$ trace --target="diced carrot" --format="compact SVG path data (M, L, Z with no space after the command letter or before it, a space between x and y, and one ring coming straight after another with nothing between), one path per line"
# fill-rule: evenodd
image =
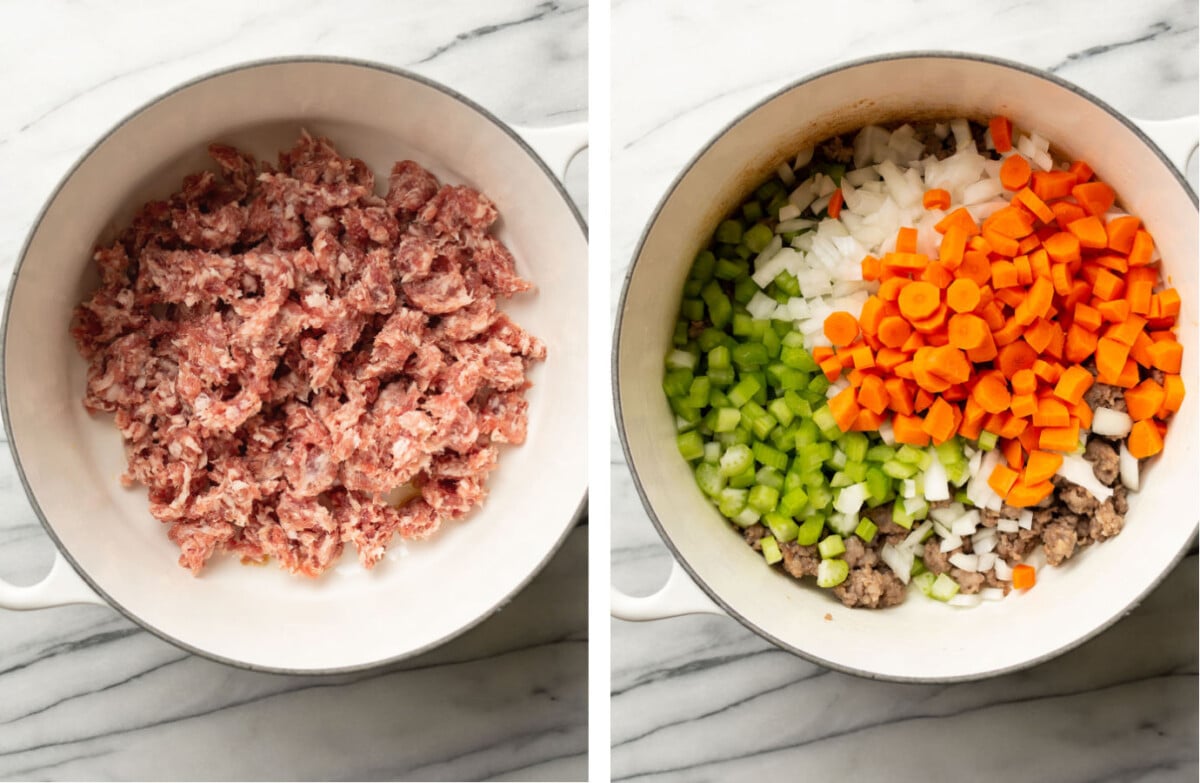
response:
M1007 385L1002 377L989 373L979 377L972 388L971 396L982 409L989 413L999 413L1011 408L1011 395Z
M875 356L876 367L885 373L893 373L898 365L908 360L907 354L895 348L883 347L876 351Z
M929 210L938 209L943 210L948 208L951 202L950 194L947 190L940 188L934 188L926 191L923 197L923 204L924 208Z
M1047 223L1055 219L1055 213L1050 207L1029 188L1025 187L1018 191L1015 198L1030 211L1038 220Z
M1052 170L1034 172L1032 176L1032 188L1035 194L1044 201L1061 198L1071 193L1071 188L1075 185L1075 177L1070 172Z
M888 399L888 407L897 413L906 414L911 414L914 410L913 404L914 396L909 384L903 378L893 377L883 381Z
M921 447L928 446L930 442L930 436L923 429L923 420L917 416L895 413L892 418L893 434L897 443L906 444Z
M996 261L991 266L991 279L993 288L1000 289L1019 285L1019 281L1016 268L1010 261Z
M1073 321L1089 331L1096 332L1102 324L1103 320L1100 311L1086 304L1080 303L1075 306Z
M1154 255L1154 241L1150 234L1140 228L1133 234L1133 246L1129 250L1129 263L1130 267L1144 267L1150 262Z
M1098 181L1075 185L1070 192L1076 199L1091 215L1100 217L1107 213L1115 201L1115 194L1112 188L1105 183Z
M951 226L956 225L960 226L969 237L977 236L980 232L979 226L968 210L964 207L960 207L948 214L933 227L940 233L945 234Z
M1129 352L1129 346L1109 337L1101 337L1098 341L1095 352L1095 358L1098 374L1102 377L1108 377L1115 378L1119 377L1124 368Z
M1093 306L1101 315L1105 321L1114 322L1122 322L1129 318L1130 313L1128 302L1123 299L1115 299L1111 301L1104 301L1097 298L1093 300Z
M939 248L939 261L949 270L957 269L961 264L963 260L968 238L964 229L960 226L954 225L949 228L943 238Z
M997 116L990 119L989 124L989 130L991 137L993 146L996 151L1001 153L1010 151L1012 148L1012 127L1009 119L1002 116Z
M1071 163L1068 169L1075 177L1078 183L1083 183L1088 181L1093 177L1094 173L1091 167L1084 161L1077 160Z
M1030 324L1022 337L1038 355L1048 352L1054 343L1056 335L1061 335L1061 328L1055 323L1044 318L1040 318Z
M875 365L873 352L869 346L864 344L858 344L849 351L854 368L862 370L873 368Z
M1034 279L1034 275L1030 263L1028 255L1019 255L1013 259L1013 264L1017 271L1018 281L1019 285L1026 286L1031 284Z
M934 400L923 422L922 428L930 437L934 444L944 443L955 435L955 407L940 397Z
M1031 484L1037 484L1048 480L1057 473L1063 462L1063 456L1059 453L1037 450L1030 453L1025 465L1025 480Z
M881 263L879 259L871 255L866 255L861 262L861 267L863 279L867 281L871 281L878 280L881 272Z
M827 379L831 382L836 381L841 374L843 367L841 360L835 356L819 362L819 366Z
M1031 368L1038 357L1037 353L1025 341L1016 341L1000 348L996 361L996 366L1006 378L1010 378L1019 370Z
M991 278L991 264L987 253L978 251L966 251L961 264L955 271L956 277L970 279L979 286L989 283Z
M1119 274L1123 274L1128 270L1129 266L1126 258L1122 256L1114 254L1103 254L1095 257L1091 259L1091 263Z
M1038 359L1035 362L1032 368L1033 372L1041 381L1052 385L1057 383L1063 374L1063 368L1057 364Z
M1032 368L1020 370L1013 374L1010 380L1013 392L1019 394L1032 394L1037 391L1038 380Z
M1163 381L1164 399L1162 407L1156 416L1161 419L1180 409L1185 395L1185 389L1180 375L1174 374L1165 374Z
M1039 449L1047 451L1055 451L1068 453L1073 452L1079 445L1079 426L1052 427L1046 427L1041 430L1039 437Z
M1059 263L1070 263L1081 259L1079 239L1069 232L1058 232L1044 240L1043 245L1052 261Z
M1005 500L1006 504L1019 508L1034 506L1042 502L1053 490L1053 483L1046 481L1036 484L1030 484L1022 479L1015 482ZM1016 568L1029 567L1024 564L1020 564L1014 568L1014 588L1016 585Z
M1098 298L1108 301L1118 298L1124 293L1124 281L1109 271L1102 269L1097 275L1093 283L1093 292Z
M1152 421L1144 420L1134 423L1126 442L1127 447L1131 455L1138 459L1144 459L1159 453L1163 447L1163 440L1161 434Z
M1006 496L1019 477L1019 473L1015 470L1004 464L997 464L988 478L988 484L996 493L1002 497Z
M1069 425L1070 412L1065 404L1052 396L1046 396L1038 400L1037 410L1032 419L1034 426L1041 427L1064 427Z
M1003 187L1012 191L1018 191L1026 186L1032 173L1032 169L1028 161L1020 153L1014 153L1006 158L1001 166L999 174Z
M1059 227L1064 229L1070 223L1088 216L1088 212L1078 205L1074 203L1066 201L1056 201L1050 204L1051 209L1055 216L1055 221Z
M976 364L989 361L995 358L998 354L998 350L992 334L988 333L985 337L983 342L980 346L967 350L967 355L968 359Z
M897 253L915 253L917 248L917 240L918 236L916 228L906 226L899 229L897 236L895 249Z
M924 281L913 281L900 291L898 301L901 311L910 321L928 317L936 310L940 302L940 293L936 286Z
M884 415L876 413L865 408L859 410L851 427L851 431L869 432L873 432L878 430L885 420Z
M1154 342L1147 350L1150 354L1153 366L1165 373L1177 374L1181 371L1182 355L1182 344L1173 340L1163 340Z
M1123 254L1128 254L1132 249L1136 233L1140 226L1140 219L1134 216L1118 216L1107 223L1108 248Z
M1131 312L1142 315L1146 315L1150 313L1153 285L1149 281L1139 280L1130 280L1127 284L1125 298L1129 302Z
M1132 346L1135 342L1138 334L1142 333L1147 323L1146 319L1136 314L1130 314L1126 319L1109 327L1105 332L1105 336L1110 337L1126 345Z
M968 313L973 312L980 302L980 290L978 284L970 278L958 278L951 283L947 289L946 294L947 305L957 313Z
M1036 573L1034 568L1027 564L1021 563L1013 567L1012 572L1012 582L1014 589L1023 590L1027 590L1036 585Z
M849 431L860 409L855 397L854 389L847 387L828 400L828 407L839 427L844 433Z
M1053 394L1060 399L1072 405L1079 402L1095 381L1094 376L1080 365L1072 365L1064 370L1058 379Z
M859 334L859 322L851 313L844 311L836 311L827 316L824 322L824 335L836 346L847 346L854 342Z
M1166 396L1164 388L1152 379L1148 378L1136 386L1124 392L1124 397L1129 415L1136 421L1155 417L1163 406Z
M1072 222L1067 225L1067 230L1077 238L1082 248L1097 249L1103 249L1107 247L1107 237L1104 225L1100 219L1093 215Z
M1013 257L1018 253L1019 247L1019 242L1014 238L1009 237L994 230L984 229L983 234L988 246L993 253L1009 258Z

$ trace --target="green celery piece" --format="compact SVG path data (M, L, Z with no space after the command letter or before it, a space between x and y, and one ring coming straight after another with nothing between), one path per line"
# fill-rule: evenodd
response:
M729 219L720 223L714 235L716 241L729 244L736 244L742 240L744 229L742 223L735 219Z
M820 538L824 528L824 517L819 515L806 517L800 525L796 540L799 545L806 546L811 546L816 544Z
M760 540L760 544L765 561L769 566L782 561L782 553L776 540L773 537L767 536Z
M801 289L796 277L786 270L782 270L776 277L774 282L781 292L787 295L789 298L801 296Z
M728 485L734 488L748 488L753 486L757 480L757 476L752 464L746 470L729 478Z
M705 376L699 376L694 378L690 385L687 397L688 402L696 407L703 407L708 403L711 391L711 380Z
M760 384L756 378L752 376L742 376L737 383L728 393L730 404L740 408L751 401L761 388Z
M839 559L823 559L818 567L817 581L818 587L829 589L837 586L844 582L849 573L849 566L845 560Z
M888 495L891 490L891 479L881 470L875 467L870 467L867 471L864 480L867 487L868 498L878 504L886 501Z
M890 460L881 466L882 471L886 476L896 479L903 479L910 478L917 473L917 466L905 463L898 460Z
M878 526L870 519L866 517L862 517L855 529L855 533L859 538L868 543L873 541L878 531Z
M752 469L754 465L753 452L749 446L742 444L735 444L727 449L723 454L720 460L720 473L727 477L733 477Z
M763 466L756 471L755 478L755 483L761 485L769 487L781 492L784 484L784 474L771 466Z
M838 557L846 552L843 538L837 534L832 534L821 540L818 546L818 550L822 558L826 559Z
M756 223L744 232L741 241L755 253L760 253L764 250L774 237L774 232L767 226L761 223Z
M848 462L862 462L866 459L866 455L869 447L869 441L867 435L862 432L847 432L839 438L839 446L846 455Z
M704 451L703 460L709 463L718 464L723 453L723 450L720 444L716 442L708 442L704 444Z
M756 485L750 489L749 495L747 501L747 506L758 512L764 514L774 511L779 499L779 493L777 489L768 486L760 485Z
M762 335L761 340L762 344L766 350L768 357L773 360L779 358L780 352L780 347L779 337L773 329L766 329Z
M764 515L763 520L775 539L780 542L795 541L800 529L793 520L787 516L776 513L768 513Z
M997 446L998 437L996 434L988 431L981 432L977 441L977 444L980 450L985 451L991 451Z
M931 597L932 587L936 579L936 575L926 570L925 572L914 574L911 580L923 594Z
M817 426L825 437L831 440L839 437L842 433L827 403L813 412L812 420Z
M745 276L737 279L734 283L734 300L743 305L749 302L760 289L751 277Z
M800 487L796 487L784 493L780 499L778 506L779 512L788 516L795 517L803 510L808 501L808 494ZM785 478L785 483L784 487L787 491L787 482L794 474L789 473Z
M765 347L762 343L748 342L737 345L732 352L732 362L740 369L756 369L768 363L769 357Z
M707 374L713 385L720 386L728 386L732 384L736 378L735 372L731 365L727 367L714 368L710 367Z
M701 321L704 317L704 302L700 299L686 298L682 300L680 310L680 316L687 321Z
M788 458L786 454L764 443L756 442L752 448L755 459L760 463L774 468L780 471L786 471L788 467Z
M721 491L718 497L718 508L721 514L730 518L735 517L745 509L748 495L748 490L728 487Z
M746 338L753 338L754 332L754 320L748 313L740 312L735 312L732 321L732 333L735 337Z
M676 438L677 446L680 453L686 460L690 461L702 458L704 455L704 443L699 433L692 431L679 434Z
M697 343L699 348L702 352L709 353L718 346L724 345L726 337L725 333L712 327L705 327L697 338Z
M852 484L857 483L852 479L843 471L837 471L831 479L829 483L831 488L839 488L852 485Z
M729 348L723 345L717 345L710 350L707 355L707 367L710 372L715 369L722 369L731 367L731 353Z
M915 518L905 512L903 499L897 498L893 505L892 514L892 518L894 523L906 529L911 529Z
M692 381L694 377L691 371L687 369L673 369L666 372L664 376L663 388L668 397L675 398L686 399L690 389Z
M848 461L842 470L847 476L851 479L852 483L860 483L865 481L868 465L864 462L856 462Z
M756 223L762 219L764 214L761 204L755 200L750 200L743 204L741 208L743 219L749 223Z
M722 407L724 408L714 408L710 414L715 418L710 426L713 431L718 433L725 432L732 432L737 428L741 420L741 412L736 408Z
M714 277L718 280L732 281L741 277L747 273L749 266L746 262L736 258L729 258L723 257L718 259L714 267Z
M701 297L707 306L710 320L715 328L722 329L730 322L733 314L732 304L716 280L712 280L701 290Z
M868 449L866 456L866 461L877 463L882 463L894 459L895 455L895 449L885 444L878 444Z
M712 278L716 262L715 254L708 250L704 250L697 254L689 274L691 279L705 283Z
M947 601L959 592L960 587L957 582L943 572L935 579L930 588L929 596L943 602Z
M777 420L781 424L786 427L791 425L797 414L790 408L787 402L784 398L776 398L767 405L767 409Z
M672 344L677 347L682 347L687 344L689 331L689 322L681 320L676 322L672 336Z

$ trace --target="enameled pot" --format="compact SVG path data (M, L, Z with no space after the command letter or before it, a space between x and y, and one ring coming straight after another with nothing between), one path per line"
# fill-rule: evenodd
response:
M4 324L3 418L25 491L60 553L48 578L29 588L0 583L0 607L31 608L76 602L107 603L166 640L207 657L256 669L300 673L324 673L369 667L418 653L458 634L500 609L552 557L582 509L586 491L586 449L563 446L586 443L586 293L586 228L555 176L587 141L584 126L516 131L454 91L421 77L368 62L303 58L250 63L201 78L171 91L131 115L94 145L62 181L32 229L11 282ZM215 558L198 578L176 565L178 551L148 511L145 488L124 489L117 479L125 467L121 438L108 416L88 416L81 404L86 369L68 333L72 310L98 283L90 261L92 248L126 222L141 203L174 191L185 174L209 166L205 146L218 139L270 160L293 143L302 129L330 137L342 152L365 160L382 183L395 160L414 158L446 182L472 185L495 201L501 214L498 233L517 258L518 271L538 289L507 302L503 309L548 344L548 360L531 371L529 436L524 446L504 448L485 505L461 523L448 524L427 542L393 543L386 560L369 573L358 566L351 546L340 565L316 581L291 575L276 567L244 567L231 558ZM554 173L531 148L539 148Z
M1200 304L1196 197L1171 161L1181 166L1197 140L1197 119L1138 125L1066 81L1019 64L966 54L911 52L854 62L811 76L767 98L732 122L686 166L651 217L625 281L615 330L614 393L620 436L641 499L677 564L666 586L654 596L636 599L613 590L614 615L626 619L652 619L692 612L726 613L775 644L825 666L868 677L910 681L955 681L991 676L1048 660L1098 633L1134 607L1181 558L1197 527L1198 412L1200 408L1197 325ZM877 611L846 609L832 594L767 567L705 499L675 447L673 418L662 390L663 358L670 344L679 298L662 292L680 292L691 262L718 222L779 164L806 146L865 125L961 116L984 121L999 113L1051 140L1056 154L1092 163L1099 177L1113 185L1127 210L1142 217L1161 250L1164 275L1183 295L1178 337L1186 347L1182 373L1189 395L1171 425L1164 452L1145 473L1142 492L1132 495L1124 533L1069 560L1063 567L1042 569L1036 589L971 609L957 609L913 595L899 607Z

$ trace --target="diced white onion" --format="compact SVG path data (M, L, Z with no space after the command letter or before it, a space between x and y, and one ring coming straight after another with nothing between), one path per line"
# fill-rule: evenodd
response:
M1091 428L1092 432L1103 437L1116 438L1126 438L1131 430L1133 422L1128 413L1105 407L1099 407L1094 410Z
M958 607L968 608L977 606L981 603L982 599L978 593L972 594L968 594L958 593L950 598L947 602L948 605Z
M812 160L814 152L814 147L810 146L799 151L793 163L793 169L798 170L808 165Z
M1101 482L1096 478L1091 463L1078 454L1068 454L1064 456L1062 465L1058 470L1057 474L1082 487L1090 493L1098 502L1103 503L1113 494L1113 490Z
M950 526L953 534L962 536L973 535L978 527L981 520L981 516L978 510L973 509L966 512L960 517L952 522Z
M943 553L951 552L961 547L963 542L962 537L953 534L943 538L943 539L939 546L939 550Z
M983 601L996 601L1003 600L1005 596L1004 589L997 587L985 587L980 590L978 594Z
M1012 569L1004 559L998 557L993 567L994 573L997 579L1004 581L1011 581L1012 577Z
M955 502L947 506L937 508L930 511L930 516L936 521L948 526L964 514L966 510L964 506L960 503Z
M986 573L992 569L998 557L996 553L990 551L977 553L979 560L978 565L980 573Z
M909 584L914 558L913 551L905 547L896 547L886 543L880 550L880 557L904 584Z
M1123 441L1120 448L1119 463L1120 476L1122 483L1128 490L1136 492L1139 488L1139 461L1131 455L1131 454Z
M1017 521L1019 529L1031 530L1032 528L1034 514L1032 510L1028 509L1024 509L1018 517Z
M791 203L780 206L777 217L781 224L800 217L801 210ZM777 226L776 233L784 233L784 231L780 231Z
M920 525L913 529L904 541L904 545L914 550L918 547L922 545L922 540L925 536L932 528L932 522L927 520Z
M956 567L969 572L979 572L979 559L977 555L957 552L949 556L949 562Z
M792 167L785 162L777 166L776 173L785 185L789 187L795 183L795 176Z
M930 465L924 475L924 493L925 499L931 502L950 500L949 483L945 468L935 454L931 454Z
M1015 533L1019 531L1020 525L1017 520L1003 519L999 519L996 526L997 531L1005 533Z
M865 483L858 483L842 488L834 504L835 509L844 514L857 514L866 500L867 492L867 487Z

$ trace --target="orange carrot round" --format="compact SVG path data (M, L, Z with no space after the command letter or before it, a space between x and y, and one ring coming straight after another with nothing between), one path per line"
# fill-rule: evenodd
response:
M845 311L837 311L829 315L824 322L824 334L835 346L847 346L854 342L859 333L859 327L857 319L850 313Z
M970 313L958 313L951 317L948 324L949 341L951 345L959 349L968 350L981 346L988 335L987 324L979 317Z
M1000 177L1003 187L1011 191L1019 191L1028 184L1032 171L1031 167L1027 160L1020 154L1014 154L1005 159L1000 169Z
M969 277L960 277L950 284L947 290L946 298L948 306L957 313L968 313L974 311L979 304L981 296L978 284Z
M930 210L937 209L945 210L950 206L951 200L950 193L946 190L942 188L936 188L926 191L923 197L923 207Z
M940 303L940 292L933 284L923 281L914 281L903 288L900 292L898 300L901 312L911 321L927 318L934 313Z

